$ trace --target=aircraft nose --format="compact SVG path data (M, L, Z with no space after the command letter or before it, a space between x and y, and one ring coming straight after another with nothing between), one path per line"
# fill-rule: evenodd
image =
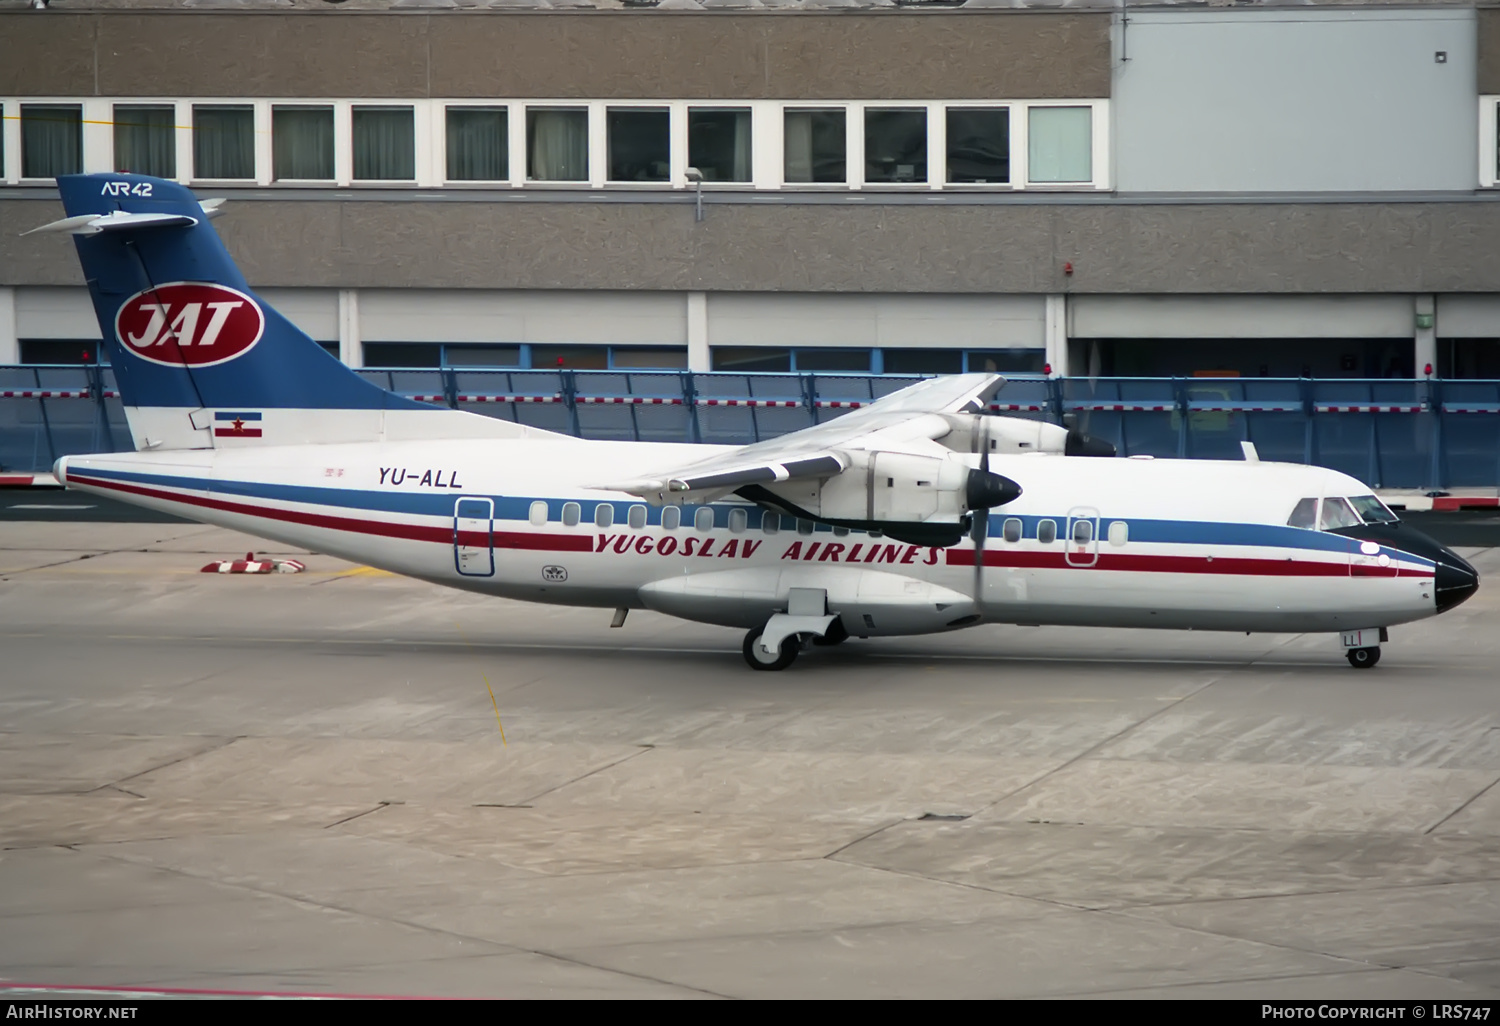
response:
M1442 547L1437 560L1434 579L1436 611L1442 613L1464 602L1477 591L1479 578L1475 568L1448 548Z

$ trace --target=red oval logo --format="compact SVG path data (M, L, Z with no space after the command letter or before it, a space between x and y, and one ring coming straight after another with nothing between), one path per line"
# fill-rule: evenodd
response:
M129 351L146 360L168 366L204 367L222 363L242 355L258 342L264 330L265 317L257 302L246 294L218 284L179 282L144 290L127 300L116 315L115 327L117 338Z

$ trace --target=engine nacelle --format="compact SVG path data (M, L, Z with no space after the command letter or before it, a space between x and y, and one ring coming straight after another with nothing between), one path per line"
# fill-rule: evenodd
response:
M960 452L981 453L987 449L992 454L1016 454L1042 452L1063 454L1068 451L1069 429L1043 421L1012 417L964 414L950 414L945 416L954 429L940 441L943 445Z
M831 479L792 481L739 492L767 505L776 505L793 514L841 526L883 531L892 537L927 545L956 545L967 528L969 515L974 509L987 509L1012 501L1022 490L1014 481L978 468L976 457L954 453L936 456L883 451L853 453L849 469Z

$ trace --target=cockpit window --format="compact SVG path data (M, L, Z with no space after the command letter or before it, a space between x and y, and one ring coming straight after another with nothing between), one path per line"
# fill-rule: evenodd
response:
M1303 498L1297 504L1287 522L1289 526L1307 529L1317 529L1317 498Z
M1335 497L1328 497L1323 500L1319 525L1321 530L1335 530L1347 527L1357 526L1362 522L1346 499Z
M1399 518L1374 495L1350 497L1349 501L1355 510L1363 519L1367 523L1390 523L1397 522Z

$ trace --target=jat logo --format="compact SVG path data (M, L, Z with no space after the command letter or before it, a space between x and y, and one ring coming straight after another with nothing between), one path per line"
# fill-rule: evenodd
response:
M152 362L169 366L207 367L241 356L258 342L265 328L265 318L257 303L248 295L218 284L181 282L163 285L138 293L123 304L116 317L115 329L118 340L136 355Z

